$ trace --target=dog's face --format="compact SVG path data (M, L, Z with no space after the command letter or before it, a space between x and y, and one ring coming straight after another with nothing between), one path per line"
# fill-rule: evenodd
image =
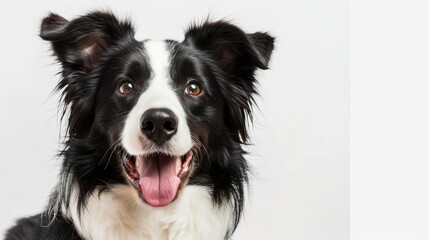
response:
M226 22L206 23L200 26L193 26L187 32L183 42L146 40L141 42L134 40L134 31L128 22L120 22L112 14L97 12L69 21L53 13L43 20L41 35L43 39L51 41L54 52L62 64L63 79L58 86L63 90L63 99L70 107L69 130L70 137L86 136L96 141L105 154L110 155L106 164L117 169L120 174L136 189L142 199L151 206L165 206L172 202L196 170L216 161L216 154L225 154L216 152L231 141L241 142L247 139L246 116L250 112L255 80L253 75L256 68L266 69L273 46L273 38L264 33L245 34L242 30Z
M219 90L209 73L204 73L204 67L196 54L179 43L170 41L148 41L141 42L130 42L128 46L124 44L122 49L106 63L107 72L103 74L95 110L95 120L99 119L97 127L110 138L110 144L118 143L123 149L122 159L126 176L132 185L142 192L142 196L146 202L153 206L163 206L169 204L176 196L178 189L184 185L192 167L194 151L203 145L207 146L207 138L210 129L218 129L215 124L222 121L218 110L222 103Z

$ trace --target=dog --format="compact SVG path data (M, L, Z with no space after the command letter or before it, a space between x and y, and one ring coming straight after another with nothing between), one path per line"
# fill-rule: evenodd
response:
M118 240L149 239L189 240L198 239L230 239L238 224L243 211L249 168L242 145L248 143L248 125L252 117L252 109L255 104L254 97L257 93L255 73L257 69L267 70L276 39L265 32L247 33L227 21L205 21L199 24L192 24L186 31L183 42L168 40L160 41L150 40L136 41L133 26L129 20L121 20L109 11L94 11L70 21L53 12L44 18L41 25L40 38L50 42L55 57L61 65L61 78L56 89L60 94L63 107L62 118L68 120L64 148L58 153L62 162L59 181L52 193L46 210L38 215L18 220L17 224L6 232L6 239L45 239L49 240L68 239Z

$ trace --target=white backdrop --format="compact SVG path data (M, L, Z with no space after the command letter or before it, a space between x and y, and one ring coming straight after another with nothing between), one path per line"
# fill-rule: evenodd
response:
M277 37L277 44L271 62L271 70L260 72L260 91L259 106L252 136L254 145L249 149L251 153L248 158L253 167L254 174L251 181L251 191L245 216L238 229L234 239L344 240L349 238L349 161L348 157L349 133L349 2L344 0L256 1L152 1L60 1L11 1L0 3L0 74L1 78L0 97L0 153L0 235L18 218L40 212L46 202L48 195L56 180L58 161L54 159L58 149L59 131L59 122L57 114L57 97L50 94L58 79L55 74L59 69L50 56L49 45L37 36L41 19L50 11L71 18L95 8L109 8L123 16L130 16L137 27L137 39L183 39L183 31L192 21L204 19L209 13L213 19L226 17L248 32L268 31Z

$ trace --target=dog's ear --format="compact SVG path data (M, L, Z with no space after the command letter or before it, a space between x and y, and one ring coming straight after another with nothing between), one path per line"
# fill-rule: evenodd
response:
M274 38L267 33L259 32L248 34L236 26L224 21L218 21L214 22L206 22L201 25L195 25L190 27L186 33L184 43L194 47L205 52L220 70L222 76L218 79L224 95L226 112L225 117L225 121L231 132L236 133L236 140L243 142L247 141L246 117L252 118L251 114L253 99L253 95L256 94L255 83L257 82L254 75L256 69L268 69L268 65L274 46Z
M52 48L54 54L62 65L62 78L57 87L58 91L62 91L62 99L67 107L69 106L70 113L68 125L68 130L70 135L76 134L79 131L86 131L92 124L92 113L94 106L94 97L98 83L97 71L93 71L102 62L103 58L109 49L124 42L134 40L134 31L131 25L128 21L119 21L113 14L104 12L93 12L70 21L56 14L52 13L42 20L40 35L41 38L51 42Z
M274 38L266 33L258 32L251 34L247 34L236 26L224 21L218 21L216 22L207 22L199 26L193 26L185 33L185 42L189 43L213 56L218 66L227 73L232 73L244 70L255 70L256 67L262 69L267 69L271 54L274 47Z
M121 22L115 18L114 14L101 12L94 12L70 21L56 14L52 13L43 19L40 34L41 38L51 42L54 53L62 64L64 68L72 68L79 71L90 72L100 61L103 54L107 51L109 47L120 41L124 41L132 39L134 35L133 29L128 21Z

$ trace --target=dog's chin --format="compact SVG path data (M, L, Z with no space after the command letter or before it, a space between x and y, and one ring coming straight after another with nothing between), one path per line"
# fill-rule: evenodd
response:
M123 154L123 169L128 182L137 190L142 201L147 204L154 207L162 207L170 204L176 199L181 189L186 185L191 169L193 162L193 154L191 149L185 155L173 155L162 152L153 152L142 155L137 155Z

